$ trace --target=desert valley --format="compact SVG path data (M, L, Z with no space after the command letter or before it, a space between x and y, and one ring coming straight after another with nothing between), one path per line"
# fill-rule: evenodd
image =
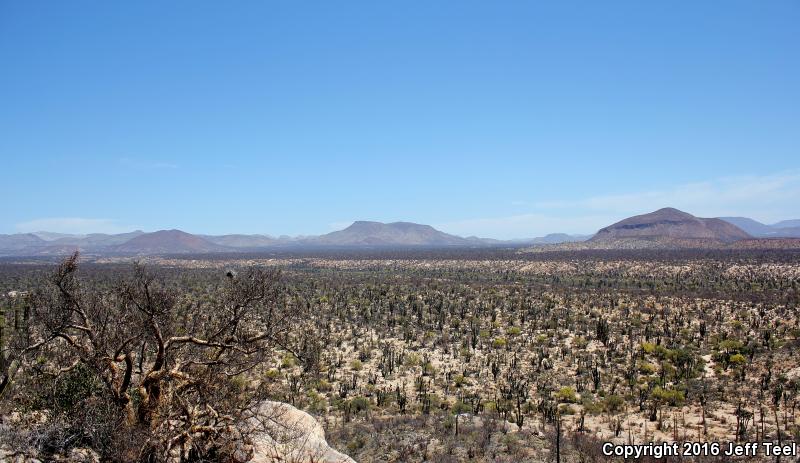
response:
M201 236L175 231L104 236L29 236L3 239L6 255L0 268L2 298L2 450L8 459L149 459L175 461L209 458L230 461L606 461L602 443L691 442L796 442L800 434L797 406L800 366L796 353L800 339L800 241L787 226L782 233L753 236L730 219L704 219L670 208L609 224L592 237L547 244L544 239L500 242L447 235L425 225L358 222L338 233L297 239L247 235ZM295 416L296 434L277 440L275 427L253 424L265 409L276 424Z

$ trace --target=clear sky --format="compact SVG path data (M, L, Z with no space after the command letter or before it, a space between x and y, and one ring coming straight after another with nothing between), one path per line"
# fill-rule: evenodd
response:
M800 1L523 1L203 2L0 1L0 233L43 230L69 232L181 229L197 233L317 234L327 232L358 219L428 223L452 233L502 238L535 236L550 232L590 232L629 215L672 205L700 216L743 215L769 222L800 216Z

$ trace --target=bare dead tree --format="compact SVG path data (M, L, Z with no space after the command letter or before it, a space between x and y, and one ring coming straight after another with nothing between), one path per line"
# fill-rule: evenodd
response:
M29 375L40 374L57 377L79 367L87 370L102 383L102 397L116 408L116 425L128 430L117 434L139 436L103 449L105 458L146 461L195 461L223 456L246 455L243 445L248 441L242 423L256 413L256 407L263 395L259 384L246 375L264 363L276 349L290 352L302 362L305 354L292 346L303 345L302 313L279 288L279 272L262 268L253 268L228 277L208 301L201 301L176 293L162 285L140 265L135 264L133 276L106 291L84 287L77 276L78 258L77 252L60 265L48 285L31 294L28 301L31 308L26 347L17 351Z

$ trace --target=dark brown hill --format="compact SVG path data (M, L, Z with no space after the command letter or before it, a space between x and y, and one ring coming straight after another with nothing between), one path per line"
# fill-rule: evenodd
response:
M162 230L151 233L147 233L139 235L120 245L113 247L114 252L136 254L172 254L195 253L218 252L230 251L230 248L215 244L203 238L178 230Z
M732 224L723 220L715 218L700 218L673 208L663 208L651 213L630 217L600 230L590 241L595 242L603 242L632 239L656 241L693 240L705 240L718 241L722 243L730 243L738 240L752 238L749 234Z
M357 221L345 229L307 240L308 244L332 246L443 246L469 245L470 241L464 238L444 233L428 225L405 222L384 223L367 221Z

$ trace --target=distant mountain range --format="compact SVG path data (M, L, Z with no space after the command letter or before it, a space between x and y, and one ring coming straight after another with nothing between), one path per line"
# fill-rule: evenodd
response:
M26 233L24 234L0 235L0 249L7 251L19 251L31 248L36 248L46 246L48 242L36 235L31 233Z
M230 234L217 236L211 235L197 235L200 237L214 244L231 248L256 248L274 246L286 242L291 241L290 237L276 238L267 235L263 235Z
M763 238L796 238L800 237L800 219L794 220L786 220L770 225L765 224L749 218L743 217L721 217L720 219L735 225L748 233L754 237Z
M196 254L230 252L254 252L273 249L318 248L457 247L517 246L579 241L589 238L589 236L554 234L536 238L507 241L473 237L464 238L442 232L428 225L405 222L386 223L367 221L356 221L345 229L318 236L289 237L285 236L276 237L260 234L196 235L177 230L164 230L148 233L138 230L131 233L75 235L47 232L5 235L0 235L0 256L40 256L68 254L77 250L90 254L111 255Z
M127 233L75 235L47 232L0 235L0 256L42 256L67 254L79 250L87 254L100 255L132 255L195 254L233 252L254 252L279 249L315 248L459 247L532 246L537 249L621 249L659 247L725 246L735 242L746 241L749 247L762 246L752 238L787 238L800 237L800 220L789 220L768 226L743 217L700 218L674 208L664 208L651 213L631 217L603 228L594 235L572 235L557 233L535 238L514 240L498 240L474 237L462 237L442 232L428 225L405 222L384 223L369 221L356 221L345 229L318 236L291 237L256 234L203 235L187 233L179 230L164 230L148 233L139 230Z
M593 235L573 235L561 233L552 233L541 237L534 238L530 240L521 240L521 242L533 244L556 244L561 243L582 242L592 238Z

